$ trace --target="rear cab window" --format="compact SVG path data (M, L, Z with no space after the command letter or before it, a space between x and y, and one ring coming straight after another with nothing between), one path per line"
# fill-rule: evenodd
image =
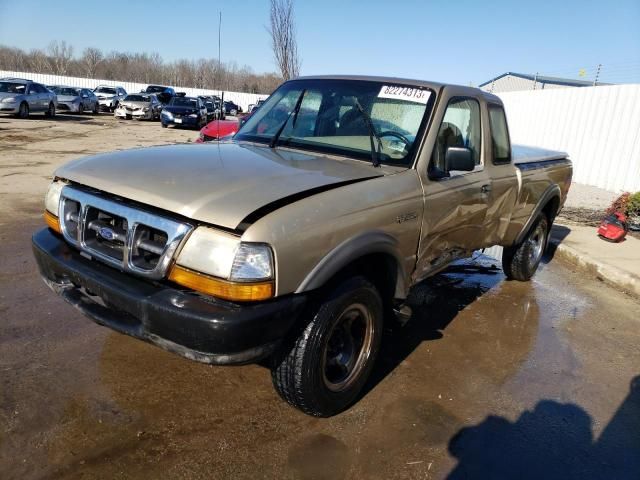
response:
M511 162L511 156L510 141L506 117L503 107L495 104L489 104L488 108L490 124L492 144L492 155L494 164L506 164Z

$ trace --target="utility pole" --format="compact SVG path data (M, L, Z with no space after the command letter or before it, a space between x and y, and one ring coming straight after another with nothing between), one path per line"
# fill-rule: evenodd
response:
M218 71L221 72L221 32L222 14L219 10L219 24L218 47ZM219 83L220 91L221 95L220 106L220 112L219 117L224 120L224 93L221 87L222 82Z
M598 64L596 73L595 78L593 84L593 86L597 86L597 84L601 69L602 65L600 64Z

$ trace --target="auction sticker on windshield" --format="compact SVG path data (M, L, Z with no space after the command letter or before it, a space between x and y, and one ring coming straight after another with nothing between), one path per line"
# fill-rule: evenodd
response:
M427 104L430 97L431 91L420 89L401 86L383 85L378 95L378 98L385 98L401 100L423 104Z

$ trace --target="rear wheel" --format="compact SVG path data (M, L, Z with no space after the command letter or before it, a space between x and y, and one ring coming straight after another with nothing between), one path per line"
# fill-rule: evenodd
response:
M339 413L355 401L369 377L380 346L383 320L383 307L379 292L369 281L362 277L353 277L344 281L324 298L304 330L275 356L272 371L272 378L274 386L282 398L293 406L310 415L325 417Z
M92 112L95 115L99 114L99 106L98 102L95 102Z
M55 117L56 113L56 111L55 106L53 102L50 102L48 108L49 109L45 112L45 116L49 118L51 118Z
M84 112L84 105L81 103L80 102L78 109L78 113L81 114Z
M525 237L519 244L504 248L502 258L503 271L508 278L521 281L527 281L531 279L538 267L547 245L548 236L550 227L548 219L544 213L539 213L537 218L532 227Z
M18 117L24 119L28 118L29 116L29 107L27 102L22 102L20 105L18 113Z

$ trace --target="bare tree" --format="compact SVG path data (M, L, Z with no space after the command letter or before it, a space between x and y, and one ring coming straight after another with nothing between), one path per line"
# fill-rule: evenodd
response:
M102 51L98 49L93 47L89 47L84 50L81 60L87 78L95 78L98 65L103 61L103 56Z
M52 58L55 75L66 75L68 70L69 64L73 57L73 47L64 41L52 41L49 46L49 53Z
M35 73L46 73L51 70L51 65L49 57L41 50L37 49L33 49L28 55L29 63L31 70Z
M296 37L293 0L271 0L270 13L270 28L268 29L272 42L272 47L276 63L284 80L288 80L299 75L301 65L301 61L299 57Z
M0 45L0 69L21 72L44 73L124 81L165 84L181 87L193 87L207 89L213 89L222 85L232 91L240 91L265 94L273 91L281 82L282 78L275 73L256 74L247 66L240 66L234 61L219 63L217 59L200 59L196 61L187 59L178 59L172 62L163 62L161 56L157 53L104 52L94 48L85 49L79 57L73 59L71 46L63 42L53 42L46 51L35 49L27 52L17 48Z

